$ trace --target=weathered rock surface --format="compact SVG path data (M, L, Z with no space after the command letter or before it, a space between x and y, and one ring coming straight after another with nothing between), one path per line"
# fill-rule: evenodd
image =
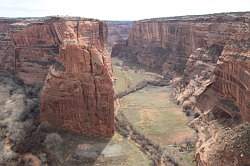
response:
M193 121L192 125L198 132L199 138L197 142L196 159L198 165L226 165L231 166L235 165L239 166L244 165L250 165L248 148L249 138L249 114L250 110L249 103L249 81L250 77L249 73L250 71L249 49L250 51L249 39L245 39L243 40L233 40L227 43L225 46L221 56L220 56L215 69L215 77L205 89L198 97L197 100L196 109L203 112L201 116Z
M196 146L196 152L195 156L196 162L198 166L211 166L215 165L226 166L240 166L249 165L250 163L249 157L250 153L249 148L249 132L250 128L249 123L244 123L238 124L234 119L229 119L225 116L218 119L214 113L210 112L205 112L207 113L201 115L198 119L195 119L193 123L194 127L198 130L198 138Z
M163 72L164 74L183 73L189 55L198 48L208 48L214 44L223 46L230 38L237 38L241 36L249 37L249 13L234 13L229 14L224 14L197 16L187 16L181 17L152 19L139 21L135 22L129 35L128 41L127 43L119 44L113 48L112 56L128 57L139 63L151 68L155 69L159 72Z
M198 16L190 16L144 20L136 22L132 28L128 41L115 45L112 51L112 56L117 56L126 58L162 73L173 78L171 83L176 87L176 98L179 103L183 105L184 110L188 112L197 112L201 115L191 123L198 133L198 138L196 146L196 161L199 166L225 165L234 166L249 165L249 153L247 150L249 139L249 127L248 123L250 118L249 96L250 74L249 44L250 32L250 13L229 13L227 14L221 14Z
M243 120L250 122L250 102L249 104L250 98L250 38L245 40L234 40L228 43L223 50L222 55L217 63L217 68L216 66L215 74L216 78L213 85L213 89L217 92L224 98L226 98L234 102L237 106L240 112L240 114Z
M216 45L213 45L206 49L204 48L197 48L189 57L187 61L183 76L178 78L178 77L173 80L172 82L174 85L177 102L183 105L183 110L188 112L192 111L196 102L196 98L211 84L214 78L214 73L213 75L216 65L216 63L224 47Z
M47 17L48 18L28 19L0 19L0 26L1 31L0 40L0 70L12 72L17 78L22 80L27 85L31 85L37 87L41 87L44 85L41 97L41 120L49 122L59 127L71 130L80 133L85 133L91 135L99 135L108 136L112 135L114 131L113 98L111 59L104 46L107 39L107 25L100 21L91 19L69 17L65 18Z
M65 48L61 48L60 52L59 63L61 66L54 65L49 72L41 96L41 119L48 121L56 126L80 133L85 133L89 135L98 135L109 136L113 134L114 130L114 116L113 95L114 95L111 78L108 69L105 65L102 53L97 50L87 50L77 45L66 45Z

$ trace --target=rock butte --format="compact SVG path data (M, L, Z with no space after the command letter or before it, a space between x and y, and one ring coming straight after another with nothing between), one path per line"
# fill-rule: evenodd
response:
M107 29L106 24L97 20L78 18L49 18L39 19L6 19L0 20L1 39L0 48L1 46L0 58L0 70L9 71L13 73L26 84L34 86L43 86L40 98L40 116L42 121L46 121L60 128L64 128L79 133L83 133L87 135L110 136L114 133L114 112L113 99L114 93L112 84L111 59L104 46L107 36Z
M184 111L198 112L201 115L190 124L198 131L198 140L196 146L196 161L199 166L210 165L249 165L249 157L250 151L246 150L248 146L247 132L250 126L245 122L250 122L250 89L249 91L250 81L250 15L249 11L240 13L227 13L198 16L189 16L166 18L160 18L144 20L135 22L131 30L127 41L122 41L114 46L112 52L112 56L122 57L138 63L156 71L163 73L166 77L170 77L175 88L175 95L178 102L183 105ZM235 148L236 145L241 148ZM220 150L224 147L224 150Z

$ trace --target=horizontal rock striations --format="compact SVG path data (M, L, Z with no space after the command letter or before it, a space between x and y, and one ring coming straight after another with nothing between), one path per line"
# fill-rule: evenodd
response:
M46 121L60 128L64 128L79 133L84 133L88 135L92 135L111 136L114 131L113 96L111 60L104 46L107 39L107 25L100 21L91 19L68 17L66 18L52 17L33 19L34 18L21 19L0 19L0 26L1 31L0 40L0 70L12 72L27 85L38 86L43 88L40 98L41 102L40 104L41 108L40 116L42 121Z
M224 45L230 38L238 38L242 36L249 35L249 13L236 14L225 14L198 16L192 16L169 18L143 20L135 22L129 35L127 43L119 44L113 48L112 56L119 56L124 57L128 56L139 63L151 68L155 68L158 72L169 73L173 72L177 73L181 73L185 70L185 65L190 54L198 48L207 48L213 45Z
M250 111L249 102L249 94L250 65L249 52L250 50L249 39L243 39L239 40L234 40L230 41L226 44L214 70L214 79L210 81L210 83L205 89L197 98L196 109L202 112L201 116L193 121L192 125L198 132L198 137L196 154L196 158L198 165L227 165L231 166L236 165L250 165L249 158L250 151L248 150L249 134L249 115Z
M250 13L242 13L229 13L199 16L189 16L143 20L136 22L133 26L127 41L122 43L115 45L112 51L112 56L117 56L127 58L134 62L136 62L172 78L171 82L175 88L175 94L177 101L181 104L188 115L193 114L195 118L190 125L197 131L198 137L196 145L196 152L195 157L197 165L202 166L224 165L233 166L250 165L249 160L249 139L250 105L249 106L250 64L249 54L250 48L249 42L250 36Z
M223 50L222 55L217 63L217 66L215 70L215 74L216 78L213 85L213 89L221 95L222 97L227 98L235 102L235 103L239 109L242 118L250 123L250 102L249 104L250 98L250 38L246 40L235 40L228 43Z

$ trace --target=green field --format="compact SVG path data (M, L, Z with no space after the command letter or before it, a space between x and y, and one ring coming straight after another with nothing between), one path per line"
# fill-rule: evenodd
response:
M158 74L147 72L145 70L136 68L132 69L124 65L123 66L123 62L117 58L112 58L113 70L115 78L116 79L114 83L115 92L118 93L119 93L129 88L134 86L140 82L144 81L145 80L153 80L158 78L162 78L163 77Z
M148 86L148 87L126 96L121 99L121 106L119 111L122 111L129 121L133 124L135 128L142 132L148 137L157 143L161 144L163 146L171 144L179 144L185 142L193 137L193 131L187 125L188 119L178 106L171 100L169 95L171 89L168 87L158 87Z

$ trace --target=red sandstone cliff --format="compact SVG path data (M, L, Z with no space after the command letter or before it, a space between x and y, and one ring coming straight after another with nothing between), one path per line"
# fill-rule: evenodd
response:
M221 56L220 57L215 69L215 78L207 88L200 94L196 105L198 109L204 113L192 122L192 126L198 131L198 140L196 146L197 147L196 154L196 159L199 166L208 165L222 165L233 166L250 165L249 154L250 154L249 147L249 133L250 127L248 122L250 121L249 115L250 109L249 101L250 99L250 92L249 88L250 82L250 39L244 40L235 40L231 41L225 46Z
M44 86L40 97L41 101L41 120L46 121L59 127L80 133L84 133L88 135L96 135L109 136L113 134L114 130L114 119L113 90L111 76L111 59L104 46L107 38L107 26L102 22L97 20L76 18L43 18L39 19L18 19L8 20L6 19L0 20L0 28L2 32L0 36L0 70L12 72L27 85L38 86Z
M160 72L167 73L171 71L174 71L181 74L185 69L185 65L190 54L198 48L207 48L213 45L224 45L226 41L232 38L238 38L244 36L249 36L249 13L242 13L240 14L220 14L216 15L194 16L154 19L144 20L135 22L129 35L128 44L123 44L122 47L118 45L113 48L112 56L129 56L139 63L158 70Z
M250 35L250 13L229 13L227 14L221 14L198 16L189 16L160 19L151 19L136 22L132 28L127 42L116 44L112 51L112 56L118 56L126 58L162 73L173 78L172 81L176 91L176 98L179 103L183 105L184 110L190 112L199 112L200 116L193 121L192 125L198 132L198 138L196 146L196 160L199 166L204 166L223 165L234 166L249 165L249 151L247 150L249 145L249 125L246 123L250 121L249 93L250 77L249 41Z

